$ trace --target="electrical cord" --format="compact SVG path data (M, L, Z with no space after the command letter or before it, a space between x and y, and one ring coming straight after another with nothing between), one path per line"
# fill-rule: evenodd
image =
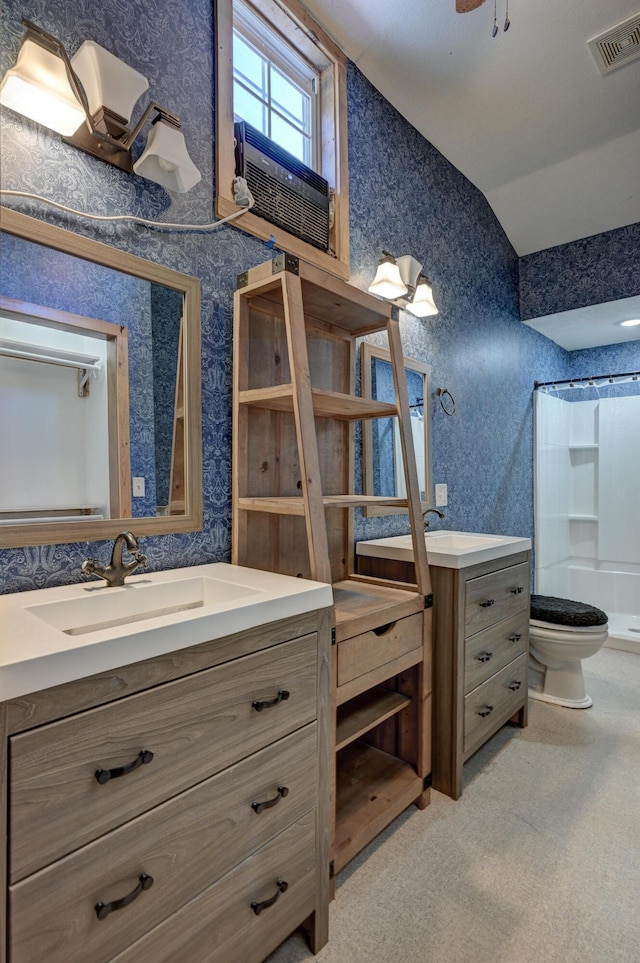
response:
M254 206L255 200L244 178L235 177L233 184L234 201L241 205L239 210L219 220L204 225L192 224L182 224L150 220L132 215L99 215L76 210L45 197L28 192L0 189L0 196L9 196L27 198L47 204L66 213L93 220L108 222L129 222L158 230L179 231L211 231L240 217Z

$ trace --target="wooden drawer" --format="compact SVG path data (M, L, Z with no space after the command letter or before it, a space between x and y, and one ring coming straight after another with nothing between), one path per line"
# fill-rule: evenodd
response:
M32 963L36 960L70 963L104 963L173 913L315 805L317 781L316 760L317 726L315 722L183 793L10 888L11 938L11 963ZM95 909L97 903L121 898L136 888L141 872L153 877L153 886L130 903L99 921ZM277 803L256 813L251 804L275 799Z
M465 694L470 692L526 650L529 615L528 610L524 610L472 636L465 644Z
M465 697L464 732L464 753L468 752L475 744L480 744L520 706L527 697L527 674L526 655L521 655L515 660Z
M315 890L315 870L314 861L315 813L310 812L163 923L114 958L112 963L260 963L314 910ZM251 904L272 899L277 895L277 900L256 915ZM284 892L279 891L278 880L288 885Z
M465 638L523 609L529 609L529 566L526 562L472 579L466 582L465 605Z
M316 715L316 664L317 638L315 634L283 644L11 738L9 803L12 834L10 853L10 878L14 882L213 774L313 720ZM135 760L144 749L154 753L152 762L100 785L95 770L123 766ZM282 690L290 693L288 698L259 712L252 706L253 700L274 700Z
M421 648L423 643L423 617L421 612L394 622L377 630L366 632L340 642L337 647L338 672L338 686L342 685L385 665L414 650Z

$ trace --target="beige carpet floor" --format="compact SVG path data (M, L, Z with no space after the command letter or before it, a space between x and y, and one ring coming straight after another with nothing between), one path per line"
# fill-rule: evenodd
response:
M269 963L300 963L316 959L320 963L557 963L640 963L640 658L635 654L605 649L583 664L587 688L595 703L589 710L572 710L531 701L528 729L505 727L465 765L465 792L457 803L434 791L428 810L408 809L339 875L335 900L330 907L330 943L314 958L299 933L289 938L269 959Z

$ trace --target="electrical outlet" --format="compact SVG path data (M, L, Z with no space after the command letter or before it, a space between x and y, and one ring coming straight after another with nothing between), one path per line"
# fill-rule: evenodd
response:
M134 497L145 497L145 477L132 477L132 489Z
M444 507L448 505L447 484L435 484L435 505L438 507Z

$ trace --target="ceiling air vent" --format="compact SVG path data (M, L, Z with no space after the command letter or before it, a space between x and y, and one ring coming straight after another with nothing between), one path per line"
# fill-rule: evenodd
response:
M606 74L632 61L640 58L640 12L602 34L588 41L588 45L601 73Z

